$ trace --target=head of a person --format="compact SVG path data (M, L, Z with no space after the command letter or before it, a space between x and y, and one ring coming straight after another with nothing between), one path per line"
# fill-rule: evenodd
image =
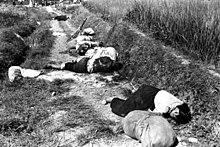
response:
M21 70L19 69L18 69L14 70L14 71L9 73L9 81L12 82L20 80L22 77Z
M99 42L98 46L100 47L104 47L104 43L103 42Z
M122 69L123 65L122 63L118 62L114 62L112 65L112 67L114 71L118 71L118 70Z
M185 103L182 104L177 106L170 112L170 117L171 117L179 124L183 124L187 123L192 119L189 107L187 107L189 106Z
M89 48L90 47L86 44L83 44L82 46L81 44L77 51L78 54L82 56L85 55L85 54Z
M83 30L81 34L83 35L90 36L94 36L95 34L94 30L91 28L87 28Z

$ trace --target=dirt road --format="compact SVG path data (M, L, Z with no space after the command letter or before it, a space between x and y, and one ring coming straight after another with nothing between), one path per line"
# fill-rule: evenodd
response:
M53 81L57 79L65 80L66 79L75 81L68 85L69 91L61 95L64 97L81 97L84 104L90 106L103 120L115 122L116 124L120 124L121 118L111 112L109 105L102 104L102 101L110 97L116 96L123 97L122 93L124 88L130 88L128 82L126 81L118 83L113 81L112 78L115 74L107 74L103 75L99 74L84 74L76 73L68 71L63 71L53 70L48 73L39 77L39 79L44 79L49 81ZM67 45L66 41L67 39L67 35L76 30L74 29L68 21L61 21L51 20L50 25L51 25L51 29L56 37L55 43L51 52L50 61L56 64L60 64L60 63L73 60L74 57L65 52L67 49ZM73 147L78 146L76 139L80 134L86 133L89 128L88 126L83 128L81 127L76 127L67 129L54 134L59 141L59 146L63 146L67 145ZM102 147L107 146L116 146L125 147L140 146L141 144L134 140L124 135L118 135L117 139L115 138L110 139L105 138L94 141L92 141L84 146L98 146ZM60 110L62 111L56 111L53 116L50 117L53 123L53 128L58 128L63 125L60 123L65 117L68 113L68 111ZM52 8L49 8L48 12L53 12ZM54 96L52 99L58 99L59 97ZM113 131L116 126L113 125Z

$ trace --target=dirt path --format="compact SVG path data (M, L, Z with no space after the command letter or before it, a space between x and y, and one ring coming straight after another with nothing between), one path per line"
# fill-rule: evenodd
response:
M120 124L121 118L113 113L112 113L109 105L103 105L102 101L110 97L117 96L123 98L123 93L124 89L132 89L131 85L127 81L123 81L119 83L113 81L114 74L107 74L103 75L99 74L83 74L66 71L53 70L48 73L37 78L52 81L57 79L66 80L72 80L72 82L67 85L69 90L60 96L53 96L47 100L52 101L62 98L70 98L79 97L85 105L89 106L93 111L99 115L97 116L103 120L114 122L116 124ZM75 29L68 21L61 21L51 20L50 25L54 35L56 38L53 48L51 52L50 61L56 64L60 64L60 63L73 60L74 57L69 55L67 51L68 47L66 40L67 40L69 34L75 31L76 27ZM52 131L57 143L50 145L44 145L47 146L62 146L75 147L79 146L77 139L80 135L88 133L88 130L93 126L86 126L84 127L72 127L66 128L61 131ZM109 139L110 138L104 138L93 140L83 146L87 147L138 147L142 145L136 140L130 138L123 134L119 134L117 137ZM63 121L69 114L68 110L64 110L54 109L54 113L50 117L50 122L54 122L49 129L52 130L59 130L63 125ZM62 12L58 12L49 7L47 7L49 13L53 13L62 14ZM187 145L183 140L177 147L186 147ZM109 126L114 131L117 127L117 125Z
M123 97L122 92L125 87L129 87L129 83L125 81L124 82L116 83L113 82L112 78L115 74L108 74L104 75L96 74L84 74L76 73L68 71L63 71L54 70L37 78L51 81L55 81L53 80L60 79L64 80L66 79L70 79L74 81L73 83L69 85L69 91L63 94L63 97L67 97L76 96L81 97L83 102L87 105L91 107L95 111L96 111L103 120L109 120L113 122L119 123L121 120L121 118L111 112L109 105L103 105L102 101L110 97L116 96ZM50 61L57 64L64 62L73 60L73 57L68 54L62 53L67 50L67 42L66 44L67 36L65 35L69 34L75 30L67 21L59 21L53 20L49 23L51 24L51 29L56 37L55 43L50 57ZM74 127L76 128L70 128L60 132L54 134L59 141L59 146L69 146L74 147L78 146L76 139L78 135L85 133L89 129L88 127L80 128ZM117 139L115 138L110 140L106 139L100 139L94 142L92 141L84 146L98 146L102 147L106 146L109 147L114 146L127 147L140 146L141 144L134 140L124 135L119 135ZM50 118L54 123L51 129L59 128L59 126L62 126L62 119L69 113L63 110L61 111L56 111ZM60 98L55 96L49 101ZM49 9L49 13L54 10Z

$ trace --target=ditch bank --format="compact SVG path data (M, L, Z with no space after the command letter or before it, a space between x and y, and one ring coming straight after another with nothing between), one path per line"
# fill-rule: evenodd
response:
M182 64L182 61L164 50L163 45L146 36L138 31L127 23L122 21L115 27L110 23L104 21L97 15L91 13L83 7L76 7L66 13L72 14L71 24L77 28L82 23L85 18L87 18L87 22L85 23L84 28L90 27L97 32L96 38L97 40L107 42L106 45L115 47L119 53L119 60L123 61L124 67L119 73L121 77L131 82L137 87L142 84L149 84L168 91L189 104L194 119L188 125L174 125L174 128L179 136L190 137L194 137L198 139L198 143L189 143L189 146L204 146L217 145L218 141L217 136L219 135L218 131L219 119L219 95L220 97L219 88L220 82L219 78L211 75L207 70L201 69L199 65L194 63ZM112 33L109 33L110 29Z

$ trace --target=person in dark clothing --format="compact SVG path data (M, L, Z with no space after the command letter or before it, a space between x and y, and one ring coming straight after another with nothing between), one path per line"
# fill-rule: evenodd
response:
M92 70L88 70L88 63L91 58L87 57L82 57L79 61L75 61L63 63L60 65L54 65L50 64L45 66L44 68L49 69L54 69L67 70L79 73L89 73L106 72L111 72L120 70L123 66L123 64L119 62L112 61L109 57L101 57L95 60L92 67Z
M67 21L65 20L69 19L69 17L65 15L58 15L60 16L56 16L52 19L59 21Z
M90 58L84 57L86 58L82 58L79 62L74 61L76 62L68 62L61 65L61 69L63 70L67 70L79 73L88 73L87 68L87 63Z
M188 123L191 119L191 115L190 110L187 104L175 97L175 96L164 90L159 89L155 87L147 85L142 85L139 89L128 97L129 98L125 100L118 98L114 98L111 102L110 106L112 110L112 112L120 116L124 117L130 112L134 110L148 110L153 111L153 112L162 114L164 116L173 118L177 123Z
M16 3L15 0L13 0L13 4L15 7Z

